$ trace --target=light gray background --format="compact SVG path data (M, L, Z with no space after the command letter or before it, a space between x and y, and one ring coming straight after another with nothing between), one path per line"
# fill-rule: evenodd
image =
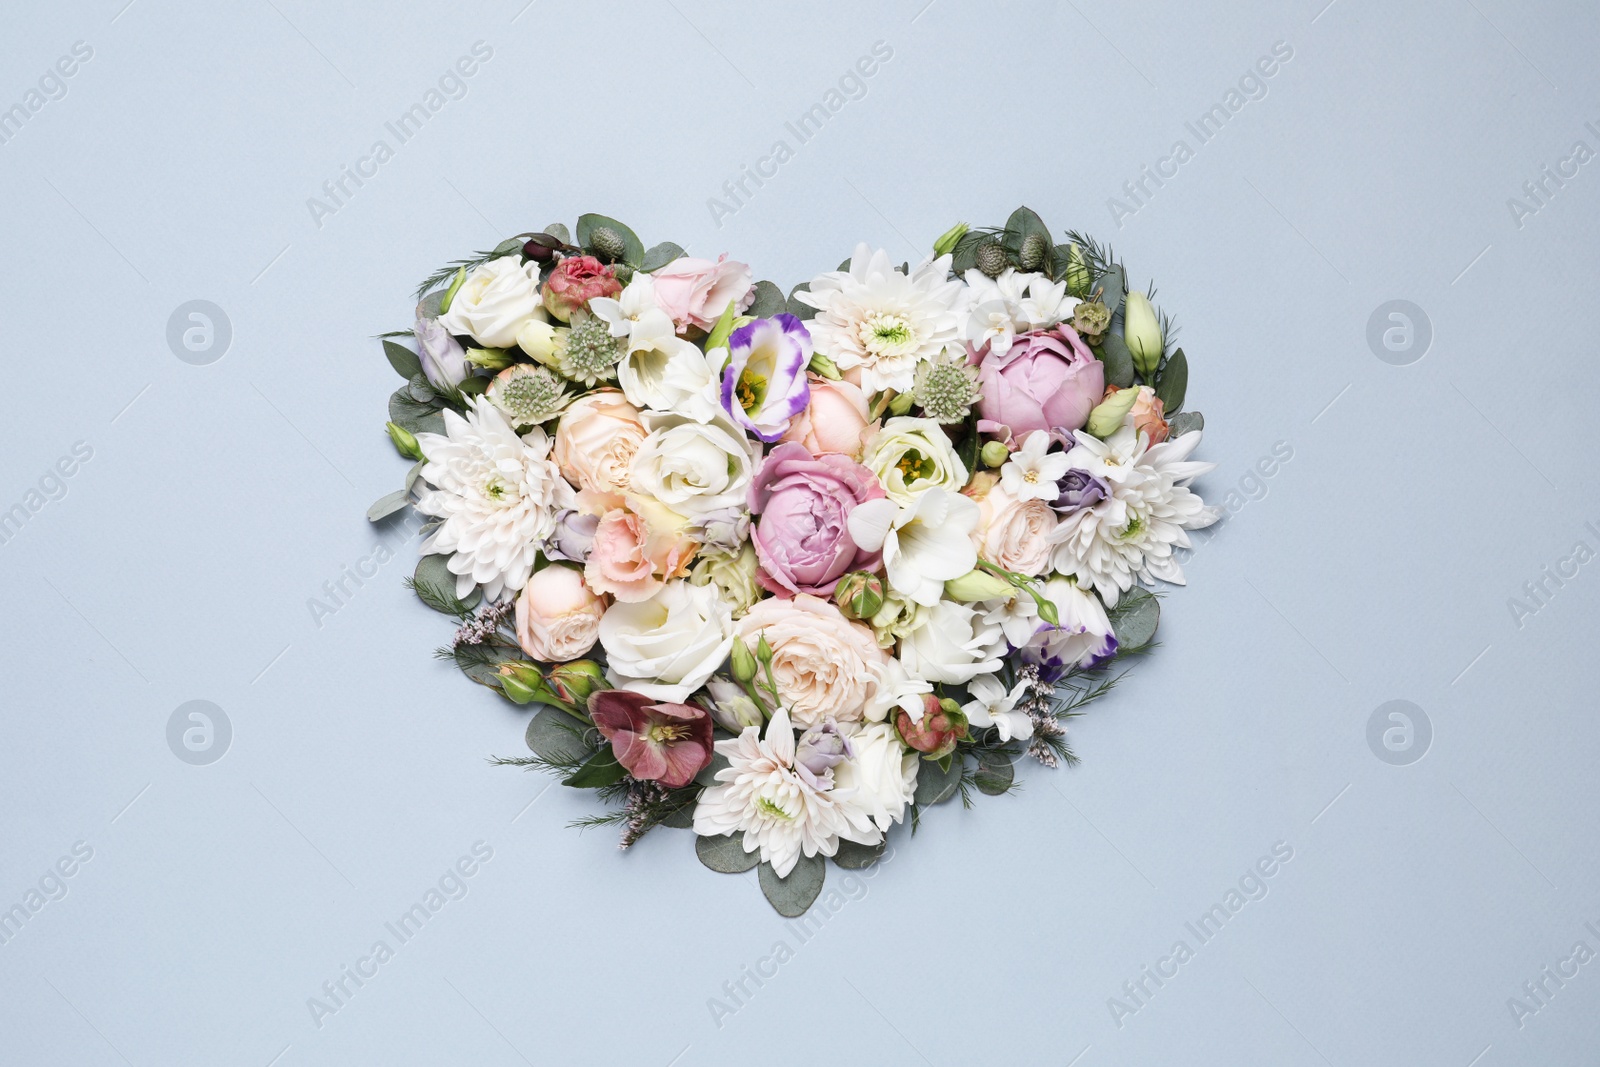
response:
M1519 627L1507 602L1600 525L1594 428L1598 162L1518 226L1506 201L1600 126L1599 15L1590 3L1474 0L977 4L958 0L753 5L723 0L329 5L300 0L11 5L0 45L0 105L10 106L78 40L95 54L0 152L8 344L0 510L18 502L80 440L94 455L0 552L4 741L0 748L0 907L16 903L79 840L94 856L0 953L0 1061L18 1064L891 1064L1578 1065L1597 1061L1600 962L1591 962L1519 1029L1506 1003L1600 924L1593 695L1599 563L1587 566ZM393 377L371 335L408 324L411 288L433 267L515 232L597 209L707 256L727 249L788 288L870 240L910 259L956 219L998 223L1017 202L1107 238L1181 322L1218 503L1281 441L1294 455L1192 557L1189 587L1166 598L1161 648L1072 730L1078 770L1025 769L1019 795L936 810L875 877L804 945L744 878L704 870L686 832L662 831L620 855L611 832L566 830L592 800L482 758L522 751L523 715L429 657L450 629L403 588L415 545L361 517L405 472L381 431ZM481 839L493 860L320 1029L306 1005L453 864ZM719 229L706 204L881 39L894 58ZM1280 840L1295 858L1120 1029L1107 1005ZM320 228L305 201L350 166L479 39L493 59ZM1280 40L1295 54L1253 100L1118 229L1107 206ZM169 314L189 299L214 300L232 320L231 350L208 367L180 362L164 339ZM1424 708L1435 734L1421 762L1390 767L1367 748L1367 717L1391 698ZM1392 367L1368 349L1367 318L1391 298L1423 307L1435 337L1421 362ZM192 698L221 705L234 733L221 761L192 767L167 749L167 718ZM398 555L318 627L307 603L387 536ZM719 1028L706 1003L783 939L796 954Z

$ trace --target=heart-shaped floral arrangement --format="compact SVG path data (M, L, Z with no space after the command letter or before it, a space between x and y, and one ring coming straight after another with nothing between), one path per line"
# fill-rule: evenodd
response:
M719 872L759 870L761 885L778 912L797 916L819 895L828 857L847 869L874 864L894 826L955 795L1007 793L1019 758L1075 763L1062 723L1113 687L1108 665L1151 644L1159 614L1150 583L1184 581L1175 551L1217 516L1186 485L1212 466L1188 460L1201 440L1202 417L1182 410L1188 370L1170 325L1105 247L1074 231L1058 244L1037 214L1021 207L1002 228L953 227L915 268L868 246L785 295L738 260L691 258L671 242L646 249L629 227L598 214L518 236L433 274L420 288L414 328L383 340L389 362L408 381L390 397L388 435L413 465L403 487L368 511L374 522L412 507L426 535L412 585L423 603L460 621L442 656L513 703L541 706L526 728L532 756L495 762L544 768L608 806L580 825L619 823L623 848L657 826L693 829L700 860ZM390 338L415 334L415 351Z

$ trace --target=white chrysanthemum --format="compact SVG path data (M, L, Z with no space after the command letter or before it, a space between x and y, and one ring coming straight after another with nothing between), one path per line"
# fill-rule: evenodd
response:
M1075 432L1077 444L1066 454L1072 469L1082 469L1106 482L1111 494L1093 506L1068 514L1052 534L1054 571L1075 577L1080 585L1093 587L1109 607L1137 581L1148 585L1158 579L1180 585L1185 584L1183 572L1173 553L1174 548L1191 546L1186 530L1210 526L1220 515L1219 509L1208 507L1186 485L1195 477L1214 469L1214 464L1187 461L1203 435L1197 431L1151 447L1146 436L1126 426L1103 442L1082 431Z
M456 596L466 597L475 585L483 586L485 597L495 600L503 590L520 590L531 573L540 544L553 532L555 510L573 505L573 493L549 457L552 442L538 426L519 437L502 413L484 398L469 398L466 417L448 409L443 412L446 434L422 433L416 436L426 461L420 476L432 488L421 493L417 510L444 521L421 545L422 554L449 554L448 569L456 575Z
M694 832L705 837L742 832L745 852L760 851L760 859L771 864L778 877L787 877L801 856L835 855L840 837L866 844L876 844L882 836L865 811L843 809L832 791L832 774L817 776L795 762L796 743L788 712L780 707L767 726L764 740L757 726L746 727L737 738L715 742L716 750L728 759L730 766L716 773L716 784L702 791L694 815Z
M841 371L859 368L861 387L870 394L890 387L901 392L912 390L917 363L930 359L961 339L969 300L965 283L948 279L951 256L925 262L907 274L893 266L885 249L874 252L865 243L858 245L847 270L824 273L810 281L810 291L800 291L797 298L819 312L807 325L817 352L828 355Z
M976 349L988 344L993 355L1003 356L1010 348L1017 334L1045 329L1071 317L1079 300L1066 295L1066 282L1053 282L1043 273L1020 273L1009 267L994 280L973 268L965 274L973 305L965 327L965 339Z

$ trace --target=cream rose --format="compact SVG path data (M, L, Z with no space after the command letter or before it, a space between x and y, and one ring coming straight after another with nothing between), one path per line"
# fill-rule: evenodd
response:
M554 563L533 574L525 585L517 601L515 615L519 646L533 659L549 663L569 662L585 655L597 641L599 623L605 612L605 602L585 585L581 571L574 567Z
M887 654L879 647L869 627L848 620L833 603L805 594L790 599L772 598L760 601L738 624L739 635L753 648L762 634L773 651L772 672L780 695L796 727L810 727L830 717L840 722L860 722Z
M639 603L616 603L607 611L599 623L599 638L608 658L607 677L614 687L629 689L665 702L682 702L705 682L726 659L735 637L730 609L713 586L695 586L684 580L670 581L652 597Z
M854 755L833 767L835 793L846 798L842 803L857 810L884 832L903 819L904 812L915 792L920 755L902 744L893 726L885 721L862 726L847 737Z
M540 302L538 263L523 264L517 254L497 258L476 267L468 274L452 299L449 311L439 317L438 322L452 334L468 334L484 347L505 348L517 343L519 333L529 321L546 319Z
M889 418L867 443L860 462L878 477L889 499L902 506L909 506L928 489L943 488L956 493L966 484L968 473L944 430L932 419L908 416Z
M620 506L622 496L628 489L630 463L647 433L639 420L639 411L625 401L621 393L614 390L599 390L574 401L563 414L556 430L553 457L567 481L583 491L603 497L609 506Z
M1000 670L1007 645L1001 625L987 617L987 612L970 605L942 600L923 616L922 624L902 641L901 658L908 672L915 677L946 684L967 683L980 674L991 674Z
M729 605L735 618L743 616L763 595L763 589L756 580L757 558L753 546L746 541L736 553L706 552L690 567L689 580L695 585L713 585Z
M746 508L748 492L759 453L743 433L724 419L702 424L681 415L646 412L640 416L648 433L633 456L628 472L631 488L690 518L729 508Z
M794 417L782 439L787 442L798 442L814 455L834 452L856 457L860 455L868 428L870 414L867 399L859 386L849 381L834 381L815 374L809 374L810 397L808 406Z
M1005 569L1031 576L1041 575L1048 570L1053 546L1048 537L1058 524L1056 514L1049 504L1040 499L1018 500L988 476L969 487L966 493L979 503L982 515L972 534L974 543L980 557Z

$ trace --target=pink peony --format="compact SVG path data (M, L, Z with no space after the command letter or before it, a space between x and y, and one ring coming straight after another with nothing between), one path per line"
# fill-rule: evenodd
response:
M543 303L548 311L563 322L570 321L573 312L586 308L590 300L596 297L615 297L620 294L622 287L612 267L601 264L598 259L586 255L565 257L556 266L543 285Z
M848 381L834 381L811 373L808 377L810 392L810 404L792 419L782 440L802 444L811 454L837 453L859 459L869 421L869 409L867 398L858 385Z
M651 274L656 304L672 318L680 335L692 326L708 332L733 301L738 311L747 308L754 299L753 276L747 264L728 260L724 253L716 262L683 256Z
M587 653L597 641L599 621L605 610L604 600L586 587L582 573L575 567L553 564L534 573L525 585L516 603L515 618L519 645L532 659L553 663L563 663L577 659Z
M631 498L628 509L618 508L607 511L600 519L584 571L585 582L595 593L610 594L623 603L638 603L648 599L661 589L665 579L682 576L686 572L696 546L685 534L682 518L652 502Z
M981 397L978 403L980 431L994 433L1008 429L1013 438L1020 438L1037 429L1067 434L1084 426L1092 409L1101 400L1105 387L1103 366L1073 330L1064 324L1053 329L1020 335L1003 355L997 355L987 347L972 354L969 360L978 366Z
M881 562L879 553L865 552L856 545L847 528L847 518L858 504L886 495L871 472L845 455L830 454L814 457L801 444L783 443L772 448L749 490L751 512L759 517L751 533L759 562L757 581L780 597L803 593L829 597L841 577L853 570L875 570Z
M700 707L677 703L659 703L645 694L616 689L592 693L588 707L594 723L612 747L616 759L634 779L653 780L670 789L684 788L713 759L712 718Z

